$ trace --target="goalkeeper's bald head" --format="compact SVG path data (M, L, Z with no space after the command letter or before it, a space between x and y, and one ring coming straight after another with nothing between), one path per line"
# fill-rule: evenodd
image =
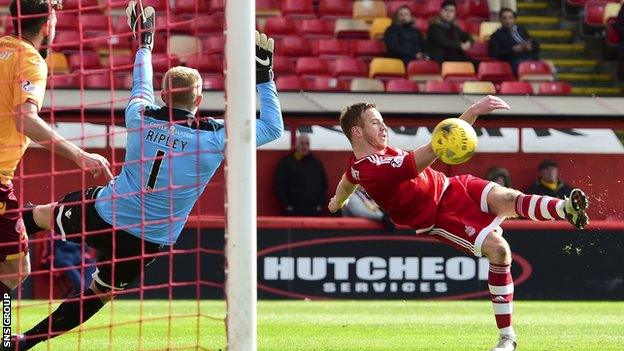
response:
M198 71L192 68L181 66L176 66L168 70L165 74L162 86L161 97L167 106L173 107L190 111L195 113L201 103L202 97L202 79Z

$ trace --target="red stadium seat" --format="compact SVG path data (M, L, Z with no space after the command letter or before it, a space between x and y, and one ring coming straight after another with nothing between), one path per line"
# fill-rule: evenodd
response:
M489 56L489 52L488 43L476 41L477 42L473 42L470 48L466 53L470 58L474 59L479 62L486 61L492 61L496 59Z
M223 55L225 48L225 36L208 36L204 42L204 50L207 55Z
M525 61L520 64L518 68L518 74L519 80L542 81L548 81L553 80L553 74L551 66L547 63L543 61L538 60L536 61Z
M385 56L385 46L383 42L379 40L372 40L352 40L352 52L353 56L363 58L361 59L370 60L374 57Z
M361 59L357 58L343 58L341 59L337 59L334 63L334 76L343 79L345 78L350 79L361 77L368 77L368 67L365 61Z
M418 83L407 79L395 79L389 80L386 84L386 92L392 92L411 93L415 93L419 92L419 88Z
M173 10L174 14L185 14L194 15L208 12L208 7L206 7L206 2L202 0L177 0L174 2L174 6Z
M320 18L324 19L333 18L352 18L352 1L346 0L321 0L319 6L319 14Z
M480 62L478 70L477 77L479 80L495 82L509 81L516 80L512 70L511 66L508 62L504 61L494 61L490 62Z
M90 32L109 32L109 25L111 26L111 30L114 26L114 22L109 24L109 21L113 21L110 17L99 14L82 14L77 18L82 27L83 31Z
M316 42L316 54L321 57L326 58L333 58L348 57L350 54L350 47L349 42L345 40L333 39L328 39L326 40L320 40Z
M48 77L47 87L50 89L69 89L78 88L77 80L78 75L74 73L71 74L52 75Z
M225 0L210 0L208 7L209 12L214 15L219 14L224 14L225 10ZM206 0L196 0L204 2Z
M345 91L349 90L348 82L341 81L333 77L323 76L321 77L315 77L310 87L310 91Z
M273 69L277 74L281 75L288 74L288 75L296 73L295 66L292 57L280 56L277 55L273 57Z
M78 16L74 13L69 12L65 11L56 11L57 20L56 31L79 31L79 25ZM128 26L126 22L126 28ZM99 16L102 17L104 16Z
M587 1L584 6L585 10L585 15L584 24L591 26L602 26L604 17L605 7L608 1Z
M501 83L499 93L505 95L533 95L533 89L530 83L526 82L518 81L506 81Z
M188 57L186 64L189 68L190 67L197 69L201 74L222 75L223 73L223 59L217 55L207 56L202 56L195 55Z
M280 16L281 14L280 8L278 0L256 0L256 16L264 17L273 16Z
M134 59L134 55L112 55L108 57L108 65L112 70L117 71L126 71L130 72L133 68Z
M109 72L105 71L96 71L94 72L85 72L82 76L84 87L86 89L111 89L111 78Z
M607 44L610 46L617 46L620 40L618 32L614 29L615 19L609 19L607 26Z
M217 34L222 34L225 27L224 20L224 16L208 16L204 15L198 17L193 21L191 23L191 35L197 33L201 35L219 33Z
M311 56L311 48L309 42L301 38L294 36L290 37L286 37L276 42L277 47L276 51L285 56Z
M281 10L282 16L290 18L315 18L316 16L312 2L308 0L281 0Z
M420 10L419 6L421 3L417 1L409 0L394 0L390 1L386 1L387 13L389 17L393 17L397 10L402 7L407 6L410 10L413 16L418 16Z
M297 27L295 23L292 19L281 17L270 17L266 19L266 21L263 30L266 35L275 38L281 38L287 36L292 36L297 35Z
M422 33L420 34L426 35L427 33L430 22L428 19L420 18L416 17L418 18L414 18L414 27L415 27Z
M63 32L56 32L56 34L52 46L53 50L56 51L79 50L81 45L82 41L79 31L65 31Z
M347 19L341 18L336 20L334 36L337 38L348 39L370 39L370 30L368 25L365 20L357 19Z
M299 57L296 62L295 70L297 74L305 78L305 77L320 76L329 74L329 67L328 63L324 59L317 57Z
M168 0L142 0L143 6L145 7L150 6L154 7L155 11L162 12L168 11L167 10Z
M84 70L100 69L101 68L100 56L93 52L84 51L86 52L70 55L68 60L71 71L75 71L83 69Z
M429 1L425 1L420 14L414 14L414 16L426 18L430 18L439 14L440 10L440 7L443 1L444 0L427 0Z
M302 78L298 76L292 75L294 76L281 76L277 77L276 82L276 86L279 91L298 91L307 89L307 85L306 81Z
M416 60L410 62L407 67L407 75L410 80L424 82L430 80L436 80L440 79L440 66L437 61L429 60Z
M166 72L169 68L174 67L180 65L180 61L178 57L174 55L168 55L164 53L152 53L152 63L154 72L162 72L162 73ZM187 60L187 66L191 67L189 63L192 63L192 59Z
M453 82L447 81L441 81L431 80L426 82L425 89L426 93L440 93L455 94L459 93L460 89L459 85Z
M331 39L334 35L334 30L335 22L331 20L309 19L305 19L298 23L297 27L299 28L299 35L307 39Z
M540 85L538 93L540 95L570 95L572 91L571 87L568 83L559 81L552 82L545 82Z
M457 2L457 18L465 18L472 17L479 18L487 20L490 16L489 6L487 0L466 0Z
M223 91L225 86L225 84L223 76L202 76L203 89L205 90L212 91Z

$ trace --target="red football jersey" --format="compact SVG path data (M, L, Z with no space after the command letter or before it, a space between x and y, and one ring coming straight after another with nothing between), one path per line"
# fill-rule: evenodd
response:
M395 223L407 225L418 230L429 229L435 222L438 206L443 192L448 184L448 178L442 173L428 167L418 175L413 153L391 147L387 148L379 152L357 160L353 154L350 158L349 166L346 172L346 178L352 183L361 185L376 203L386 211Z

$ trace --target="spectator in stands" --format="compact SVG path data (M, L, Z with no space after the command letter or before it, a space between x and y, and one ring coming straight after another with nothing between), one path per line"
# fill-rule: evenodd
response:
M327 178L322 162L311 154L310 149L310 140L309 136L305 134L301 134L296 141L296 150L291 154L281 159L277 166L274 181L275 190L281 203L284 215L295 216L317 216L322 214L326 202L327 186Z
M472 37L468 34L460 29L454 22L456 14L456 5L454 0L446 0L442 2L439 16L432 21L428 29L428 50L430 58L440 63L447 61L472 61L467 57L466 52L470 49L472 42Z
M488 168L485 178L507 188L512 188L512 184L510 175L509 171L505 168L495 166Z
M387 231L394 231L396 226L395 225L390 218L388 214L375 203L361 186L358 186L352 196L350 197L348 202L342 210L342 215L348 217L358 217L370 219L381 223Z
M535 183L534 183L525 191L527 194L544 195L562 199L571 193L572 188L561 180L558 175L558 166L556 162L551 160L544 160L538 165L539 177Z
M618 15L614 24L614 27L619 39L618 46L620 54L624 54L624 5L620 7L618 14Z
M488 0L488 5L490 12L491 19L494 20L499 16L499 11L500 13L501 8L509 8L513 10L513 11L517 11L517 1L515 0Z
M537 60L540 48L539 43L530 36L526 29L515 24L516 20L516 14L511 8L502 8L499 13L499 19L502 26L495 32L491 35L489 43L489 52L490 56L510 63L512 68L515 75L521 62L529 60Z
M426 53L426 43L424 38L418 29L414 25L411 11L408 6L401 6L395 13L393 17L393 24L387 28L384 35L384 39L387 52L387 56L402 59L406 65L413 60L429 59Z

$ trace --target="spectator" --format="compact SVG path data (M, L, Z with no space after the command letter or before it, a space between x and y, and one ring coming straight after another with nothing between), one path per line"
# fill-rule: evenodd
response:
M614 24L614 28L616 32L618 35L619 40L618 45L619 52L620 54L624 54L624 5L622 6L621 6Z
M426 42L419 30L415 28L410 8L406 6L401 6L395 13L393 17L393 24L385 30L384 39L387 52L387 56L402 59L406 65L413 60L418 60L427 59L426 50Z
M507 188L512 188L512 184L510 174L507 169L501 167L493 166L487 170L485 178Z
M535 60L539 59L539 43L532 38L528 33L526 29L515 24L516 18L516 13L509 8L504 8L500 10L499 17L502 26L490 36L489 47L489 52L490 56L510 63L512 68L515 75L521 62L529 60Z
M296 141L296 148L295 152L281 159L277 166L274 181L275 190L282 206L284 215L297 216L317 216L321 214L324 208L326 202L327 186L327 177L322 162L310 153L310 140L307 134L301 134Z
M342 210L342 215L349 217L358 217L370 219L381 223L387 231L395 231L395 225L390 218L388 214L375 203L361 186L358 186L352 196L350 197L348 202Z
M490 11L491 17L494 20L499 15L499 11L504 7L512 9L513 11L517 11L517 1L515 0L488 0L488 6Z
M450 0L446 0L442 2L439 16L432 21L428 29L428 50L430 58L440 63L447 61L472 61L467 57L465 52L470 49L472 41L472 37L468 34L460 29L454 22L456 14L456 8L455 1Z
M564 183L558 176L558 166L556 162L551 160L544 160L538 165L539 177L536 182L531 185L526 191L527 194L544 195L562 199L566 196L568 196L572 190L570 186Z

